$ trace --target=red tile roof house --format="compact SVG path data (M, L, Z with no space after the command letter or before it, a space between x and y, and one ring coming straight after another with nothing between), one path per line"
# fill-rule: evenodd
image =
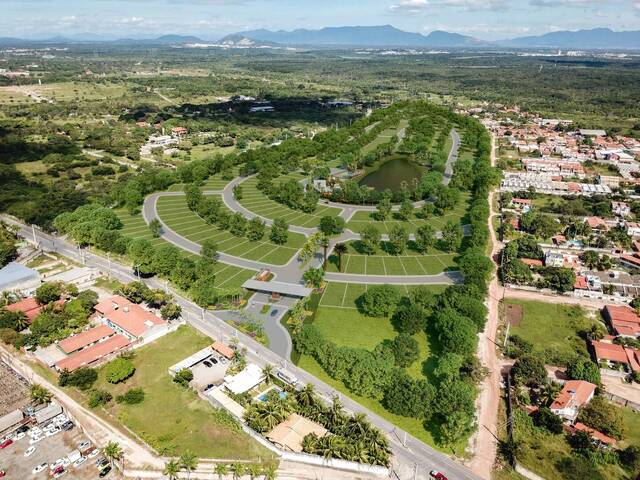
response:
M589 382L578 380L570 380L565 382L562 390L558 396L550 406L551 411L556 414L573 423L578 415L580 408L590 402L594 395L597 386Z
M621 365L625 367L629 372L633 371L640 372L640 350L630 348L615 344L602 341L591 341L594 355L598 363L605 363L607 368L616 369L616 366Z
M589 434L598 447L606 448L610 447L614 447L616 444L616 440L606 435L599 431L587 426L581 422L577 422L574 426L565 426L565 430L572 435L573 435L579 431L585 432Z
M45 307L45 306L38 304L34 297L29 297L15 303L5 306L6 310L13 312L20 311L24 313L29 323L32 323L33 321L40 313ZM64 300L59 300L55 302L55 305L60 306L64 304Z
M115 334L102 341L81 349L69 356L59 361L55 364L57 370L62 371L66 369L71 372L83 366L89 366L127 347L131 344L130 340L122 335Z
M640 317L632 307L624 306L606 305L602 312L603 316L610 326L612 330L616 335L631 338L640 338Z
M609 228L606 222L603 218L597 217L586 217L585 221L593 230L597 230L608 231Z
M168 324L163 320L151 312L121 296L115 296L102 301L94 307L104 323L118 333L133 341L148 339L147 337L156 337L168 332Z

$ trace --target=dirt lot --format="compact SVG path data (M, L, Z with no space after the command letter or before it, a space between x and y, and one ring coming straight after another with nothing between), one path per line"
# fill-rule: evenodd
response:
M33 467L45 462L50 464L72 452L81 441L87 440L76 426L74 429L68 432L62 432L47 438L35 444L37 450L30 456L25 458L24 453L30 445L28 435L0 451L0 467L7 472L6 480L14 480L33 479L42 480L51 478L49 468L42 472L35 475L32 474ZM60 479L67 480L85 480L98 478L98 471L95 465L96 460L103 456L99 455L93 458L89 458L78 468L71 466L66 468L66 472ZM117 477L112 473L105 478L112 480Z

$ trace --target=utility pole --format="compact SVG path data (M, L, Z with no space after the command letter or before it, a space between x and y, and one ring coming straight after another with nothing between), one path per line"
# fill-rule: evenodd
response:
M111 266L110 253L107 253L108 267L108 279L111 280Z
M33 241L37 248L38 245L38 242L36 236L35 227L32 223L31 228L32 226L32 231Z

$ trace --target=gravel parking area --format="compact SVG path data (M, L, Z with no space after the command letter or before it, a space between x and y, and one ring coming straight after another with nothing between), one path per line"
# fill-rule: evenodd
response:
M64 431L46 438L35 444L36 449L34 453L28 457L23 456L25 452L30 446L30 439L28 435L19 440L15 440L13 444L0 451L0 468L5 470L7 474L5 478L11 480L35 479L40 480L52 478L48 467L43 471L34 475L32 471L36 466L46 462L50 464L76 450L80 442L88 440L76 427L69 432ZM65 468L66 472L60 479L78 480L97 479L99 473L95 465L96 460L102 456L98 455L93 458L87 458L83 464L77 467L71 466ZM114 479L118 477L112 472L106 479Z

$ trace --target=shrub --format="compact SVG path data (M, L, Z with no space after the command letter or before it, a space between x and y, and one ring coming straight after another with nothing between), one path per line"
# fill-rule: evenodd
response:
M175 375L173 381L185 387L187 387L190 381L192 381L194 377L192 371L189 369L185 369L181 370Z
M133 364L130 360L123 358L117 358L106 365L105 370L106 378L109 383L120 383L133 375L135 371L135 368Z
M371 288L359 298L360 310L366 315L372 317L385 317L392 313L400 299L400 295L397 289L390 285L378 285Z
M58 382L60 386L74 386L82 390L88 390L97 379L98 375L96 370L88 367L81 367L72 372L65 370L60 374Z
M563 422L561 418L553 413L548 407L541 407L538 411L533 414L533 421L536 426L543 428L553 434L558 434L562 433L563 429Z
M140 403L144 400L145 396L144 392L142 388L130 388L125 394L117 396L115 400L119 403L123 403L131 405Z
M105 405L112 400L112 395L108 391L96 389L91 392L88 401L88 405L90 408L94 408Z

